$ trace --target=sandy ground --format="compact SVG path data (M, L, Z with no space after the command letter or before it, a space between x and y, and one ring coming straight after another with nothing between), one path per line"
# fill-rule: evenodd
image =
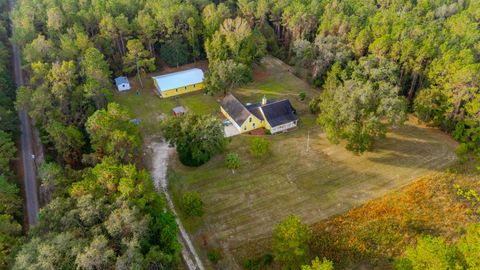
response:
M232 137L240 134L240 130L239 130L232 124L233 125L225 126L224 129L225 137Z
M176 210L168 190L167 170L169 158L175 149L169 147L168 143L161 139L157 140L152 140L147 147L148 151L152 158L151 171L155 186L158 192L162 192L166 198L167 204L176 217L176 222L179 228L179 240L182 247L182 257L189 270L203 270L205 269L201 260L197 254L188 234L185 229L181 221L178 217Z

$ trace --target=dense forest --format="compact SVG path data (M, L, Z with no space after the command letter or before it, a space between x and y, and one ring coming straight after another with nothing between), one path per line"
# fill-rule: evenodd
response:
M67 164L75 168L81 168L83 153L91 151L84 129L86 120L96 109L103 108L109 99L112 74L133 73L133 59L139 59L140 72L152 71L163 63L174 66L206 57L210 60L211 71L207 77L210 92L221 92L248 80L251 64L267 52L286 60L295 65L299 71L306 69L311 82L324 89L324 96L313 100L326 112L335 97L329 93L336 93L340 98L355 100L356 96L339 93L335 90L353 86L378 88L376 81L392 74L390 86L384 86L405 99L408 109L424 122L441 128L463 143L460 151L476 150L479 143L478 43L480 36L478 32L479 6L476 1L270 1L242 1L237 3L228 1L217 5L206 1L87 1L79 3L71 1L21 1L13 16L17 30L14 40L22 46L26 68L30 75L30 84L19 92L18 103L26 106L43 135L44 143ZM371 138L383 134L383 126L371 121L368 114L354 117L359 124L354 125L343 119L330 121L327 114L319 121L334 141L338 138L365 137L366 142L352 143L351 149L359 153L371 148ZM355 66L367 62L363 68L371 70L377 61L376 73L385 70L384 74L374 74L369 78L352 78ZM390 113L403 113L402 100L390 101L398 109L374 115L381 119ZM374 95L365 102L364 107L376 107L375 102L383 99ZM333 110L332 114L341 114L345 112ZM353 114L364 108L360 105ZM393 123L403 122L393 118Z
M19 0L12 14L15 33L11 40L22 47L23 68L29 78L26 86L17 90L16 103L27 110L39 132L46 151L46 161L39 170L41 181L40 191L43 203L38 226L31 231L11 262L9 256L20 230L20 203L9 165L15 154L14 139L17 124L13 104L15 96L10 78L6 14L2 14L2 27L0 31L0 116L2 123L0 133L0 191L8 201L9 209L0 208L2 226L0 267L10 263L14 269L40 268L121 269L139 268L170 269L179 263L179 247L175 222L164 201L155 191L149 174L144 170L140 153L142 141L138 127L130 122L131 116L116 104L111 103L113 76L151 72L164 65L175 66L208 58L207 91L213 94L222 93L251 80L252 65L266 54L271 54L293 65L299 76L304 76L319 89L319 95L311 100L312 113L321 113L318 121L333 142L346 138L349 150L360 153L371 149L375 139L384 136L389 125L403 124L407 112L412 112L422 121L450 133L462 143L458 153L480 152L480 1L476 0L281 0L235 1L179 0ZM1 1L2 10L6 10L6 1Z
M18 123L16 111L14 106L15 94L15 89L11 72L10 49L8 37L9 31L8 11L7 1L0 1L0 41L0 268L4 270L11 262L11 252L21 241L23 217L22 212L22 200L20 196L20 191L14 169L14 161L17 155L17 151L15 141L18 134Z

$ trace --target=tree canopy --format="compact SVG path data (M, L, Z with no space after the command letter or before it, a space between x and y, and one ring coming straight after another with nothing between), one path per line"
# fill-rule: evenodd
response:
M94 149L98 159L100 159L104 156L110 156L120 161L127 162L133 162L138 152L139 148L141 144L141 140L138 126L131 121L132 120L127 111L121 109L119 104L115 103L110 103L106 109L96 111L88 120L86 124L86 129L90 137L93 150Z
M179 117L171 117L163 123L163 134L167 140L171 145L176 147L181 162L188 166L198 166L204 164L214 155L223 151L227 142L224 136L224 129L220 120L211 115L199 115L190 113Z
M301 222L300 218L296 216L290 216L278 224L273 231L272 248L275 261L280 262L282 265L283 269L296 269L306 262L309 255L309 242L311 237L311 233L309 227Z
M396 64L388 60L371 57L362 58L356 63L349 66L340 74L333 69L329 74L327 80L328 84L320 102L320 112L318 122L326 131L328 139L334 143L338 143L340 139L347 139L346 149L357 153L362 153L372 149L375 139L384 137L389 126L402 124L405 120L407 107L405 100L398 95L400 90L398 85L397 68Z

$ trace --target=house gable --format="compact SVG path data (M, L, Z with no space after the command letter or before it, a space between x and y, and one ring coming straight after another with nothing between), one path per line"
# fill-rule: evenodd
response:
M242 126L247 119L247 118L251 116L251 114L246 108L237 98L230 94L227 94L221 102L221 106L223 111L240 127Z
M253 114L250 114L250 115L244 122L241 126L241 130L242 132L246 132L257 129L258 128L264 127L264 121L263 121L258 118Z
M243 105L237 98L230 94L227 94L221 102L221 111L242 133L257 129L262 127L267 129L274 133L290 129L296 127L298 118L295 114L294 110L290 103L287 99L279 101L268 100L264 99L261 103Z
M260 108L265 119L265 125L268 130L273 134L291 129L297 127L298 118L295 113L293 108L289 100L285 99L280 101L265 105Z

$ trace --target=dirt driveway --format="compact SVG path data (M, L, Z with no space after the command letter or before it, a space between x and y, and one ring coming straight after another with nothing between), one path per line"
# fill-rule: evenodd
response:
M225 137L232 137L240 134L240 130L239 130L233 125L228 125L230 126L225 126L224 129Z

